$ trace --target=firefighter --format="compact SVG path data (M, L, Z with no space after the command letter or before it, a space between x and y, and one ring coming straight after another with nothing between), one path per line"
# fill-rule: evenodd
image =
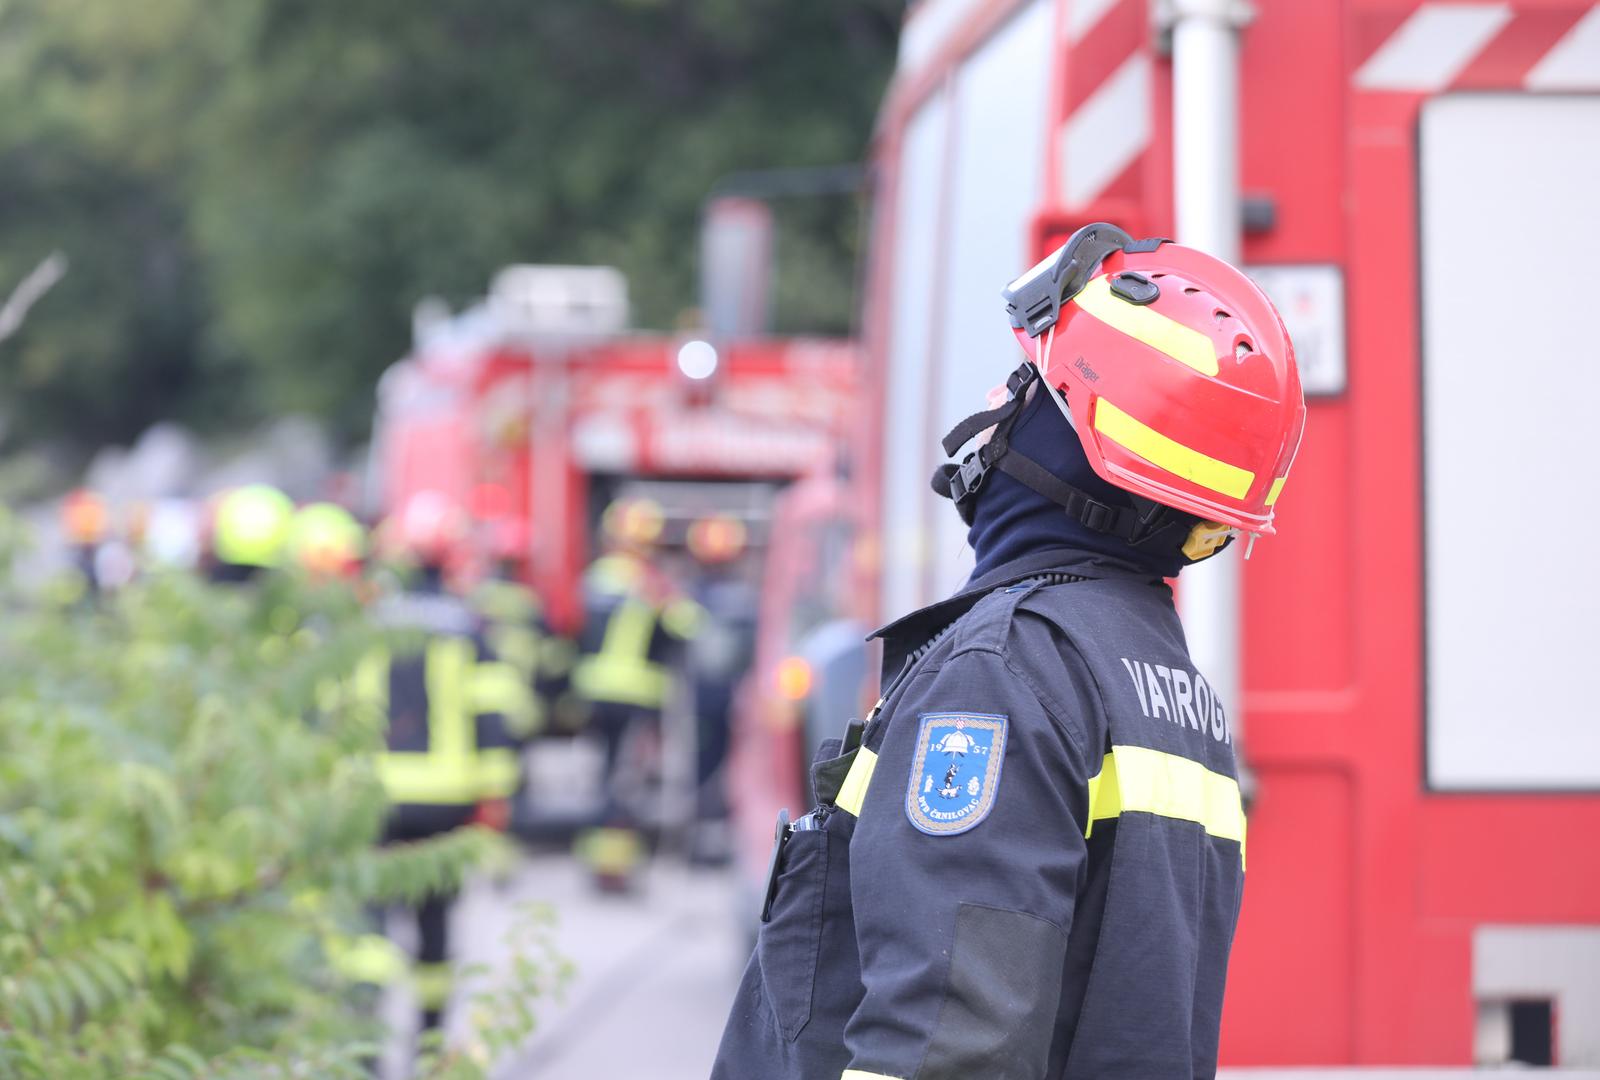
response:
M95 492L85 489L76 489L67 495L61 506L62 526L72 552L74 567L80 576L82 585L91 595L99 592L101 586L98 557L109 531L110 513L104 498Z
M497 656L515 666L533 691L541 713L541 730L549 730L568 710L564 705L575 656L575 644L568 638L554 632L545 617L544 606L538 593L524 582L523 571L531 541L526 526L506 517L489 523L489 544L492 564L490 573L472 590L469 600L484 622L488 641Z
M753 661L759 597L743 559L748 543L748 530L739 518L713 514L693 522L686 533L686 547L699 566L692 588L695 600L705 614L687 657L688 676L692 681L696 720L696 829L692 837L691 858L706 862L722 861L727 842L721 831L727 816L726 796L721 778L729 746L735 691Z
M1234 533L1271 534L1275 504L1299 443L1305 410L1291 345L1271 302L1234 267L1194 250L1093 224L1006 290L1013 326L1028 358L988 409L964 420L943 440L947 454L980 436L980 448L934 477L969 525L976 570L958 593L882 628L885 695L867 718L824 746L812 771L817 809L780 827L755 953L733 1005L713 1073L718 1080L1161 1077L1214 1076L1225 971L1243 883L1246 835L1227 708L1192 665L1166 579L1227 547Z
M215 582L238 583L251 581L265 571L280 566L295 511L294 504L283 492L265 484L252 484L229 490L216 501L211 526L211 557L210 576Z
M516 784L515 739L537 719L530 697L514 668L493 658L484 643L479 623L465 602L446 589L446 566L465 535L465 514L444 496L424 491L410 498L390 525L389 535L414 564L414 579L405 591L378 602L376 614L380 624L418 636L415 649L382 649L363 660L356 675L357 693L388 715L387 750L379 760L379 774L393 805L383 841L393 844L427 838L475 823L503 829L507 818L506 801ZM438 1027L452 990L448 921L454 893L431 892L413 910L420 942L413 975L424 1029Z
M471 591L468 601L482 621L489 646L499 658L516 669L538 713L538 723L527 733L550 734L573 734L581 724L582 712L574 707L570 694L570 675L575 656L575 644L570 638L555 632L546 621L541 597L523 581L524 562L532 544L525 524L503 516L488 523L491 570ZM511 805L510 827L521 834L529 830L526 759L518 747L519 780Z
M604 513L601 526L610 550L588 567L583 576L585 623L573 672L573 690L588 706L589 722L604 742L603 805L599 827L578 837L577 854L589 867L603 892L628 889L645 850L630 792L623 789L622 748L631 731L660 737L662 713L672 687L673 666L698 625L698 607L679 594L653 558L665 526L663 511L652 499L617 499Z

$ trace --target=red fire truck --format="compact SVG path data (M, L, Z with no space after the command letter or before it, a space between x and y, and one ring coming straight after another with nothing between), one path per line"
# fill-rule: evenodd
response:
M578 614L578 577L595 552L594 525L612 496L646 481L653 495L671 504L663 509L682 527L699 514L763 515L770 500L750 499L750 486L775 489L831 456L856 416L857 359L853 344L841 340L760 338L717 342L692 334L672 336L627 333L626 283L610 269L524 266L502 270L484 303L453 317L419 314L415 352L387 372L380 386L373 454L376 504L391 510L416 491L436 490L452 497L488 526L504 526L527 540L527 577L545 596L556 625L571 627ZM486 529L471 553L483 558L489 541ZM764 520L752 522L755 541L765 537Z
M1249 879L1224 1014L1224 1064L1600 1063L1600 713L1589 678L1600 618L1600 587L1581 559L1596 531L1594 417L1600 374L1588 308L1600 276L1600 10L1583 0L1462 3L1374 0L925 0L911 8L877 137L878 186L864 344L877 442L863 500L882 509L880 615L898 613L950 591L971 563L957 516L927 492L939 437L1018 362L997 292L1081 225L1098 219L1215 248L1231 241L1281 308L1298 347L1311 410L1301 454L1281 502L1280 528L1243 567L1241 618L1192 611L1191 638L1237 635L1247 763L1258 781L1249 823ZM1211 587L1197 572L1184 606ZM1202 212L1233 227L1208 234Z

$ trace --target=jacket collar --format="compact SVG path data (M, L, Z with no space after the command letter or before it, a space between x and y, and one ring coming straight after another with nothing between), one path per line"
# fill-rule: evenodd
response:
M884 641L882 672L884 686L904 666L906 659L930 639L973 607L986 595L996 589L1039 576L1057 574L1096 579L1115 578L1160 584L1162 579L1128 562L1110 556L1068 548L1051 548L1020 556L970 580L954 595L912 612L875 630L866 640L880 639Z

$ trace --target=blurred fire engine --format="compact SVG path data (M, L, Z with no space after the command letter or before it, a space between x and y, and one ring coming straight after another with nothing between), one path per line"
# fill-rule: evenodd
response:
M1600 526L1589 475L1599 374L1587 301L1600 287L1592 252L1600 239L1600 7L1581 0L1448 3L1413 0L925 0L912 6L875 140L876 198L863 334L871 417L856 499L880 510L880 615L894 615L949 592L971 566L960 521L927 487L942 434L1017 363L997 292L1085 222L1113 220L1136 236L1165 235L1241 258L1279 305L1296 343L1312 411L1279 528L1230 583L1194 571L1181 599L1201 666L1237 681L1247 763L1258 779L1249 836L1250 877L1230 975L1223 1036L1224 1064L1600 1063L1600 768L1600 724L1589 683L1600 586L1566 555Z
M776 499L783 486L836 457L836 448L857 421L859 372L854 344L841 340L769 337L727 334L629 334L626 281L610 268L518 266L500 272L484 302L456 315L419 306L413 353L388 371L380 384L368 502L389 512L420 491L437 491L469 509L478 527L457 555L456 572L466 581L481 577L491 561L506 562L505 538L516 538L517 574L537 591L553 628L574 635L582 619L580 577L600 551L602 513L615 499L645 498L660 510L664 524L656 558L680 590L700 601L712 617L691 650L679 700L668 712L665 744L643 752L656 825L678 826L721 813L708 780L723 756L732 680L748 665L757 587ZM576 828L593 810L583 775L597 767L571 745L546 745L530 751L531 831Z
M646 482L676 528L669 538L682 546L691 521L722 512L763 518L772 491L831 456L856 416L858 369L853 344L840 340L755 338L728 341L692 334L674 336L627 333L626 281L610 268L517 266L500 272L485 302L456 316L419 309L414 353L391 368L381 381L373 447L374 503L390 509L417 491L436 490L460 502L486 527L508 522L511 534L526 537L525 575L545 599L553 623L570 629L578 615L579 574L597 552L595 535L601 513L613 498ZM469 576L484 559L489 529L462 555ZM751 530L752 544L765 540L764 519ZM750 484L769 489L767 498L750 499Z

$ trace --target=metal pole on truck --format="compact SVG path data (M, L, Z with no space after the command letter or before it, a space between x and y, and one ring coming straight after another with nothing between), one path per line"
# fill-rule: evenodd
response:
M1166 0L1158 6L1158 16L1172 34L1175 240L1236 264L1240 260L1242 227L1239 173L1239 48L1241 32L1252 12L1241 0ZM1240 550L1189 569L1182 578L1181 603L1193 660L1228 710L1235 737L1242 731L1241 653L1243 633Z

